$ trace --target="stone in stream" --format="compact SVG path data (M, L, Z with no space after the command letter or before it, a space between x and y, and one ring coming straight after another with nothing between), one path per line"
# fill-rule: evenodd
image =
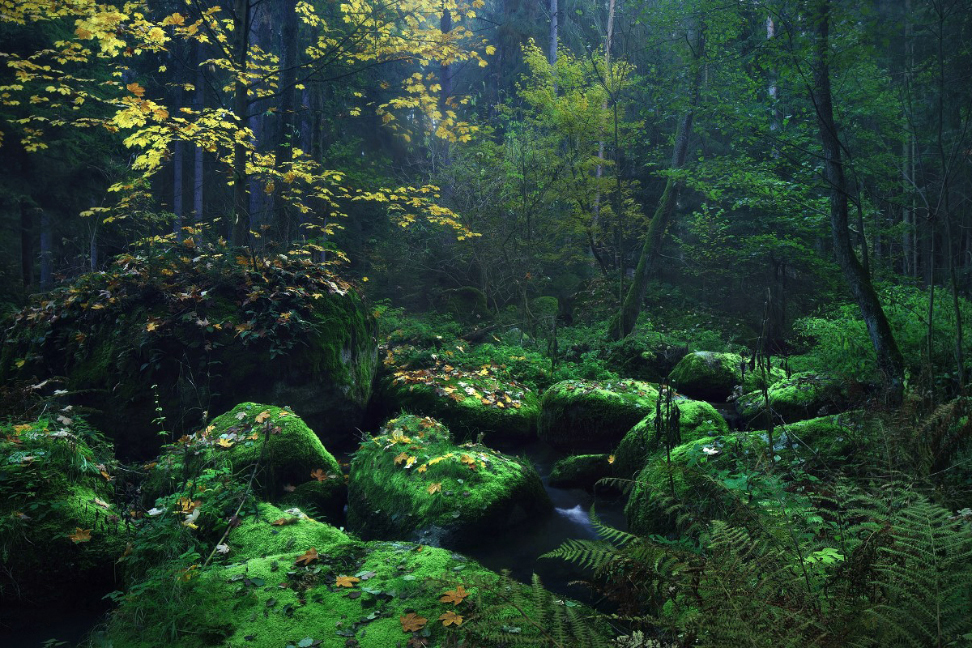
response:
M452 548L461 548L489 538L496 532L550 512L552 505L537 472L528 462L510 457L473 442L457 444L446 427L433 418L404 415L386 422L379 434L364 441L351 462L348 489L348 528L367 539L399 539Z
M759 372L750 369L747 362L739 354L704 351L695 351L684 356L669 374L668 381L680 392L695 399L714 401L726 400L732 395L736 386L741 385L744 393L760 388L762 380ZM786 377L784 372L778 368L771 368L768 377L769 385Z
M567 380L554 384L542 396L539 426L539 437L557 450L566 453L593 453L610 452L633 425L653 411L658 393L657 388L651 384L633 380L599 381Z

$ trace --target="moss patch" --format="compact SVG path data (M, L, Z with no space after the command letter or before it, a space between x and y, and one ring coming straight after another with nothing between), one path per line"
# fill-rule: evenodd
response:
M658 449L653 442L655 432L656 410L652 410L648 415L632 427L620 442L615 452L614 474L622 478L631 478L641 471L651 453ZM680 397L672 401L680 410L680 432L683 443L702 437L723 435L729 432L727 423L712 405L703 401L696 401Z
M811 372L794 373L790 378L776 383L768 388L769 404L773 415L772 419L775 424L782 422L790 423L836 412L846 407L848 400L847 394L842 381L833 377ZM747 424L754 427L766 426L766 409L762 391L754 391L737 399L737 409Z
M123 553L127 540L123 514L114 503L112 483L114 468L107 448L98 444L93 448L86 439L92 432L78 417L61 415L58 419L46 418L21 424L0 425L0 554L4 567L0 572L0 601L26 601L38 603L78 596L79 591L111 589L114 579L113 564Z
M416 538L429 544L456 547L476 541L480 534L521 522L531 516L550 511L551 504L533 467L526 462L506 456L476 443L454 444L447 428L433 419L407 415L389 421L378 435L362 445L350 464L348 526L366 538L397 539Z
M631 380L623 380L606 382L567 380L554 385L545 392L542 399L539 426L539 437L560 451L578 453L611 451L631 427L654 409L658 391L652 384Z

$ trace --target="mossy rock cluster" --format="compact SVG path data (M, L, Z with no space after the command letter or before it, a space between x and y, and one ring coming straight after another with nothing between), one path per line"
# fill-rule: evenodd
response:
M200 466L223 462L228 464L233 473L248 478L252 475L255 491L263 498L311 509L333 521L340 520L346 498L346 486L339 463L302 419L289 409L247 402L214 419L211 424L167 446L151 468L144 490L150 498L169 493L179 486L185 475L198 471Z
M359 648L386 648L411 645L443 646L473 640L476 631L468 623L487 612L501 619L518 638L535 634L522 614L540 615L533 601L520 593L521 609L507 604L514 588L526 588L509 582L464 556L443 549L410 542L361 541L332 526L301 516L286 525L278 522L293 516L271 505L261 502L226 538L227 551L204 569L195 569L176 560L159 566L150 573L139 596L126 596L112 616L102 639L118 648L150 648L174 645L191 648L216 645L233 647L282 648L289 646L355 646Z
M645 381L660 382L664 380L678 363L688 352L688 347L659 333L630 335L608 346L605 358L606 366L621 375Z
M13 318L12 326L4 333L0 377L5 380L67 376L71 402L89 412L91 420L113 440L119 457L147 458L155 454L159 427L180 434L190 432L204 421L208 411L224 411L243 399L292 406L326 441L352 447L369 397L377 363L376 326L354 289L318 265L300 259L233 257L223 248L198 249L189 238L181 249L118 258L108 271L80 276L72 284L40 297Z
M695 399L714 401L724 401L733 395L736 386L741 386L743 393L760 388L763 382L761 372L751 369L748 364L739 354L704 351L695 351L684 356L668 375L668 382L681 392ZM770 385L786 377L784 372L778 368L774 367L769 370L766 383Z
M0 425L0 556L4 567L0 572L0 604L27 603L37 605L53 601L64 601L86 591L103 592L115 588L114 564L124 553L129 534L114 498L115 469L109 448L99 441L96 433L79 418L70 413L24 423Z
M633 478L641 471L651 454L663 447L655 441L657 409L651 412L628 431L615 450L614 474L621 478ZM670 405L679 409L679 432L683 444L701 437L716 436L728 434L729 428L725 420L712 405L704 401L697 401L677 396Z
M386 357L387 366L380 382L380 407L383 413L390 415L403 411L419 415L436 417L446 423L457 437L463 439L485 438L488 442L503 441L526 441L535 437L540 408L537 394L528 387L505 375L500 367L490 364L470 368L436 357L429 368L399 369Z
M560 488L581 488L592 492L599 479L612 476L613 472L612 464L613 458L606 454L590 454L570 456L555 462L548 480L551 487Z
M432 418L404 415L387 423L378 435L363 443L352 459L349 480L348 527L366 539L414 539L427 544L456 548L474 543L498 529L505 528L550 511L552 505L535 470L531 465L472 442L457 445L446 427Z
M798 494L806 488L788 485L794 480L805 481L821 470L827 473L840 465L850 469L875 441L872 431L868 430L859 412L802 421L775 429L771 453L766 432L750 432L697 438L672 449L670 464L664 453L655 453L639 474L625 510L630 531L640 534L686 532L695 525L715 519L727 520L744 510L763 514L791 498L795 506L807 504ZM771 481L778 485L775 490L765 490L765 484Z
M769 406L774 424L793 422L839 412L847 406L848 396L842 381L834 377L812 372L794 373L790 378L775 383L767 389ZM737 410L749 426L762 426L766 424L766 404L761 390L748 393L737 400Z
M539 426L539 437L563 453L591 453L610 452L633 425L653 411L658 392L651 384L633 380L597 381L566 380L551 386L542 396Z

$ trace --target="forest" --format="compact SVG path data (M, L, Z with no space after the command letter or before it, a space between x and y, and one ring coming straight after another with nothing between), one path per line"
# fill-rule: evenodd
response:
M964 0L0 0L0 645L12 648L405 648L972 647L972 56L972 5Z

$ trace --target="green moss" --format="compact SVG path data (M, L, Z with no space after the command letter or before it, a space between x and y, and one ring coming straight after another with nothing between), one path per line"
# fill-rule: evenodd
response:
M631 478L641 471L651 453L657 449L653 443L655 432L656 409L649 414L630 429L621 441L615 451L614 474L622 478ZM714 407L707 402L691 400L679 397L673 402L680 409L680 432L683 443L702 437L723 435L729 432L727 423Z
M654 409L657 389L650 384L631 380L604 382L568 380L554 385L545 392L542 399L539 426L539 437L558 450L565 452L606 452L611 450L631 427Z
M748 362L738 354L703 351L695 351L684 356L669 374L668 379L679 391L691 397L703 400L720 401L729 398L737 385L741 385L744 391L760 388L763 382L762 373L749 368ZM780 369L774 367L769 370L766 381L770 384L785 378L785 373Z
M530 516L550 511L551 505L534 468L527 463L506 456L476 443L454 444L447 428L433 419L406 415L387 422L381 433L363 444L352 460L349 481L348 525L365 538L402 539L416 537L427 543L453 547L474 541L484 532L518 523Z
M152 498L172 492L188 473L198 472L200 467L220 459L229 462L233 473L247 480L254 467L258 466L257 492L265 497L278 498L293 487L312 479L322 485L315 490L318 511L335 517L343 507L345 492L340 465L303 420L288 409L254 403L241 403L230 411L216 418L211 425L165 448L152 470L145 491ZM303 491L309 495L312 489L304 487Z
M115 507L112 484L104 477L114 470L107 447L93 447L85 440L93 433L80 418L61 416L59 421L45 418L20 425L0 424L0 554L4 567L0 572L0 601L28 600L37 603L73 596L75 587L111 588L114 580L114 562L122 555L127 539L121 511ZM91 540L74 542L70 537L78 528L86 531Z
M433 369L397 370L383 381L382 397L388 410L395 412L402 411L439 418L461 439L475 439L481 436L491 442L499 440L527 440L535 436L537 419L539 415L539 400L532 390L512 379L503 377L489 365L475 370L467 370L439 362Z
M549 479L549 484L554 487L563 488L583 488L587 490L593 490L597 481L612 474L612 466L608 454L590 454L572 456L557 461L553 467Z
M775 383L767 390L774 423L786 422L790 423L814 417L841 409L847 405L847 394L840 379L811 372L795 373L788 379ZM765 426L766 420L765 400L761 391L754 391L737 399L737 409L748 425L756 427Z

